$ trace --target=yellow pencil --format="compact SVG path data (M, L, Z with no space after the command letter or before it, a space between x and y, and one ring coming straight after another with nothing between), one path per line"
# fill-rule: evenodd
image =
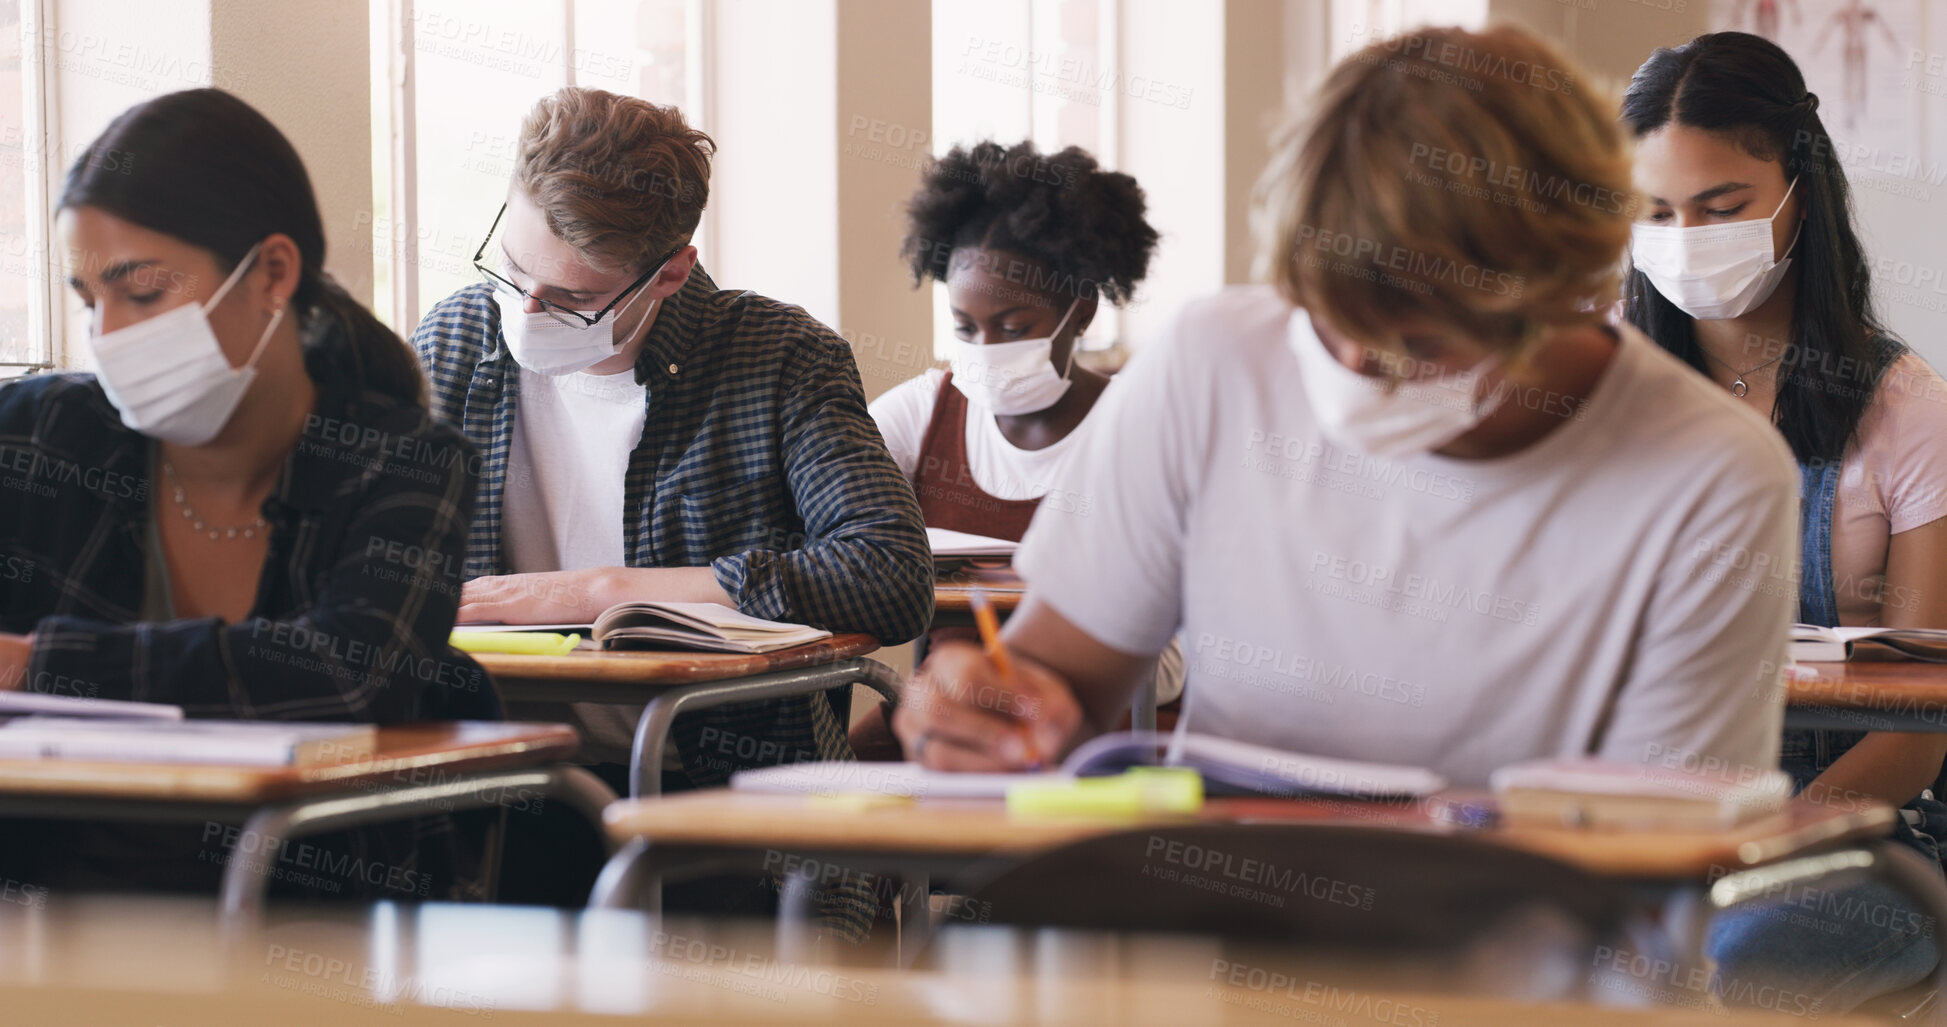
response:
M974 588L971 592L971 608L984 645L986 654L1011 690L1015 687L1016 681L1011 658L1000 636L998 619L983 589ZM1017 721L1030 769L1039 770L1043 764L1031 729L1025 721Z

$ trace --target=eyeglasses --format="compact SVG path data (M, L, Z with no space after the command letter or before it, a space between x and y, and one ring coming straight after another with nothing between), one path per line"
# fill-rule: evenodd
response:
M592 328L633 293L654 278L687 243L681 244L653 264L652 268L619 293L610 303L592 315L586 314L535 296L487 266L483 260L507 208L504 203L472 261L482 281L498 291L510 291L524 299L533 301L552 319L567 326L577 328Z

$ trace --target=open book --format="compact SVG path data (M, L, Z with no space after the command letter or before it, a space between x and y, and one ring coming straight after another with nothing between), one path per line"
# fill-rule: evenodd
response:
M1933 629L1864 627L1829 627L1800 623L1793 626L1789 655L1796 662L1837 662L1868 654L1884 658L1904 658L1932 662L1947 662L1947 630Z
M1023 782L1118 773L1133 766L1169 765L1190 767L1202 773L1207 794L1290 796L1312 794L1372 797L1425 796L1444 788L1445 780L1427 769L1304 755L1206 735L1186 734L1173 748L1170 736L1148 732L1121 732L1101 736L1078 747L1057 771L1042 773L960 773L929 771L914 763L876 763L844 761L798 763L733 773L731 787L750 791L819 794L864 791L921 798L985 798L1005 796L1009 787Z
M534 625L466 624L456 625L454 633L520 631L583 632L605 649L670 648L741 653L763 653L810 643L831 637L827 630L752 617L722 604L642 601L618 604L604 611L593 624L538 624Z
M376 729L370 724L339 723L153 719L127 720L75 717L30 716L13 718L0 725L0 759L62 759L82 761L287 766L369 759L376 742Z
M1780 809L1791 793L1792 781L1787 772L1776 770L1729 776L1686 772L1659 766L1590 759L1528 761L1500 768L1489 777L1504 817L1510 825L1522 826L1719 831Z

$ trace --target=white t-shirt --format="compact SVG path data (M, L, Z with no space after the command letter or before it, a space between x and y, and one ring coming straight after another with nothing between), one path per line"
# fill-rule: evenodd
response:
M576 373L551 377L521 368L503 504L503 518L507 564L513 574L627 565L623 518L625 477L631 453L640 440L646 416L646 390L628 371L610 375Z
M995 498L1003 500L1036 500L1057 488L1065 488L1084 438L1098 421L1101 405L1114 390L1116 379L1112 379L1088 416L1066 437L1040 450L1019 449L1006 439L995 418L973 404L967 411L965 439L969 471L977 487ZM944 378L944 371L934 368L889 390L868 406L892 456L908 480L917 480L924 441Z
M628 566L624 513L624 484L630 456L640 440L646 417L646 387L636 382L633 373L544 375L521 368L503 503L503 533L509 572L524 573ZM584 734L583 758L626 763L641 706L572 702L569 714ZM664 766L681 766L673 745Z
M1306 344L1319 345L1305 320L1268 287L1233 289L1188 308L1169 339L1138 356L1085 452L1073 488L1096 499L1087 517L1043 504L1018 556L1032 592L1100 642L1132 654L1156 653L1181 627L1189 673L1186 728L1311 754L1427 765L1460 786L1482 786L1493 769L1522 759L1582 755L1711 769L1728 780L1776 765L1781 725L1779 679L1796 592L1749 568L1796 558L1797 470L1780 436L1759 418L1630 328L1580 414L1522 451L1494 460L1376 459L1327 444L1312 417L1288 337L1298 325ZM1507 401L1560 406L1562 397L1520 392Z

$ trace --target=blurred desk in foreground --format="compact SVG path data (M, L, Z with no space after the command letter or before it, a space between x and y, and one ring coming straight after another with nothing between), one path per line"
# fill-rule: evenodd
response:
M1638 1010L1594 1004L1522 1002L1479 993L1523 988L1562 970L1505 958L1492 963L1399 966L1384 958L1235 944L1208 937L1130 935L970 926L944 929L929 963L906 972L865 965L872 952L840 946L804 952L779 951L760 923L669 921L633 913L433 904L284 909L256 931L226 938L214 930L207 902L86 896L56 901L42 908L0 904L0 1002L8 1022L41 1025L138 1023L160 1027L285 1024L775 1024L853 1025L1071 1023L1150 1025L1311 1023L1459 1027L1574 1024L1595 1027L1783 1027L1797 1018L1710 1009L1708 995L1629 977L1588 986L1595 1000L1668 1003ZM1617 972L1606 965L1569 967L1572 983ZM1876 1022L1833 1018L1841 1026Z

